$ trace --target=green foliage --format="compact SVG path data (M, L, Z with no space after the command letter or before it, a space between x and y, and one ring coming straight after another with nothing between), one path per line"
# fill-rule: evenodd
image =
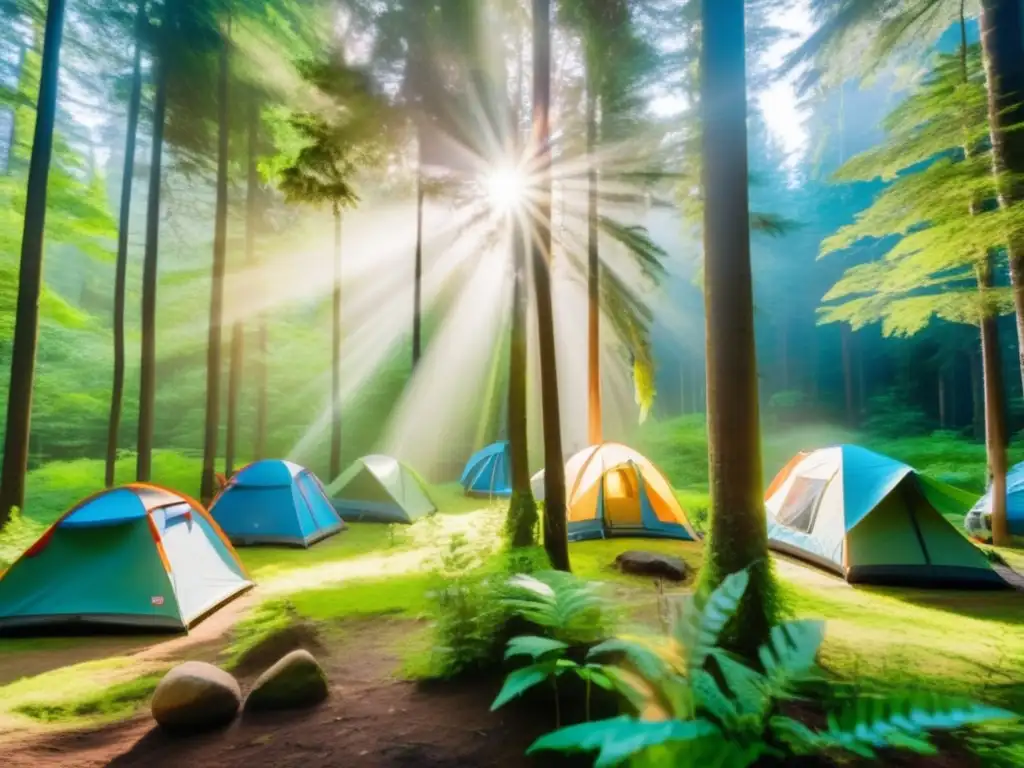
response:
M129 681L115 684L104 690L78 699L53 703L37 702L27 703L16 707L13 711L38 721L46 723L59 723L81 718L112 720L131 716L144 702L148 701L164 674L147 674Z
M0 532L0 573L12 564L30 546L45 532L45 526L35 521L25 518L17 507L11 509L10 519Z
M866 211L822 243L822 255L845 250L865 241L896 238L883 258L851 267L826 295L820 313L822 322L847 322L855 329L880 320L884 335L910 336L924 329L933 318L976 326L984 316L1012 312L1012 299L1007 289L980 288L983 273L991 272L990 255L1005 246L1007 234L1024 227L1024 207L986 205L996 199L1000 178L992 173L992 162L981 141L988 135L986 83L979 45L957 54L940 54L927 76L885 121L885 143L850 160L835 175L842 181L881 179L892 180Z
M898 389L891 389L886 392L869 398L867 406L867 417L863 422L864 429L871 434L886 438L906 437L925 434L928 430L928 420L923 411L906 397L905 393Z
M537 740L528 751L598 752L596 766L615 766L635 758L637 765L701 766L714 763L740 767L755 764L761 757L787 758L836 751L871 757L880 749L906 749L925 754L935 754L928 737L932 730L956 730L979 723L1012 720L1016 716L1006 710L933 694L854 696L837 704L827 716L827 728L815 729L782 713L781 704L799 694L800 686L816 677L815 659L824 636L824 625L814 620L776 625L758 652L761 670L746 665L718 645L723 629L734 615L749 581L745 571L729 575L702 604L693 604L675 620L672 636L661 641L623 638L593 648L587 658L620 657L619 672L610 667L606 673L635 714L562 728Z
M585 580L566 572L548 570L530 574L519 574L509 580L504 605L515 615L545 632L550 637L569 646L582 646L597 642L607 636L615 619L607 598L602 594L600 585Z

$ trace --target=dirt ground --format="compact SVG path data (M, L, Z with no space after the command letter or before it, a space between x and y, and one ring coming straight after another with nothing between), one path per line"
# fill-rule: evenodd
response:
M190 766L288 767L363 766L433 768L464 766L521 766L537 764L524 756L526 747L551 725L550 713L489 713L489 707L498 686L497 681L467 681L426 690L393 677L398 661L394 646L409 629L408 622L378 620L345 627L332 653L323 661L333 686L330 699L311 711L240 718L226 730L198 736L172 738L155 729L147 713L120 724L91 730L38 734L5 745L1 765L12 768L32 766L90 767L95 766Z

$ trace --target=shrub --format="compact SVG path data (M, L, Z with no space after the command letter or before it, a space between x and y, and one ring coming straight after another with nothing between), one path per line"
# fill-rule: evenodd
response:
M0 572L7 568L30 546L45 532L46 526L23 516L18 508L12 508L10 518L7 524L0 532Z
M867 695L854 691L831 702L823 727L813 728L785 714L781 705L798 695L802 683L818 678L815 661L825 631L822 621L794 621L775 626L758 653L760 668L756 669L724 650L719 643L720 635L736 611L748 585L749 575L743 571L728 576L701 605L691 601L687 610L676 615L671 636L659 638L618 638L592 648L587 658L591 664L606 658L619 658L619 664L601 669L634 714L564 727L538 739L528 751L599 752L595 766L612 766L628 761L633 765L705 766L710 765L749 766L768 756L787 761L794 757L829 752L847 753L874 760L879 749L907 749L923 754L936 753L928 738L931 731L959 729L977 723L1015 719L1005 710L919 691L909 694Z

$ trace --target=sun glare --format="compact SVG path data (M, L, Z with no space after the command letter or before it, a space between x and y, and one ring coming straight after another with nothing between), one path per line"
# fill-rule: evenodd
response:
M517 168L513 166L501 166L490 171L484 178L484 183L490 203L496 209L503 212L508 211L520 205L525 196L527 184L524 174Z

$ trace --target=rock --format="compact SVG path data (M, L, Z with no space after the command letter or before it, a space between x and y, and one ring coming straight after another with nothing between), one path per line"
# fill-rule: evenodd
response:
M682 581L687 578L689 570L683 559L652 552L630 550L617 555L615 562L621 572L637 575L649 576L676 581Z
M245 710L250 711L261 711L300 708L316 705L328 697L329 691L328 681L324 672L316 660L308 651L300 649L287 654L261 675L256 681L245 703Z
M167 730L175 731L196 732L224 726L233 720L241 704L241 691L238 683L232 675L208 663L191 661L180 664L169 671L157 686L152 699L151 710L154 718L160 726Z

